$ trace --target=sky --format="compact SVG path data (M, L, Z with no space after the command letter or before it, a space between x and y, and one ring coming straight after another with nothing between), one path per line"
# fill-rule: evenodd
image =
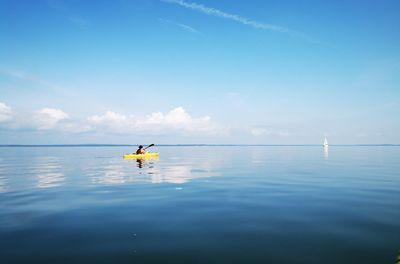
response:
M341 1L255 0L238 1L226 0L122 0L117 1L73 0L0 0L0 144L211 144L322 144L326 135L330 144L400 144L400 15L400 0L373 1L351 0Z

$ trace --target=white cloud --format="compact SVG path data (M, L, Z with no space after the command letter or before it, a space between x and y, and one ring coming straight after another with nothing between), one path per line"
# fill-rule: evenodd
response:
M2 122L13 119L8 126L12 129L33 129L41 131L54 131L66 133L73 133L96 132L105 134L140 135L151 135L155 136L162 135L226 135L228 131L220 125L212 121L209 116L194 118L181 107L177 107L167 112L154 112L148 115L140 116L127 115L110 111L108 111L103 114L94 115L82 120L82 119L71 118L67 113L59 109L45 107L30 114L17 113L15 118L12 117L11 108L0 102L0 121Z
M127 119L128 118L124 115L119 114L111 111L107 111L104 115L101 116L95 115L87 119L90 121L96 124L100 124L104 122L109 122L114 123L125 122Z
M156 124L163 124L177 127L182 126L190 125L193 121L193 120L189 114L181 107L177 107L166 114L164 115L163 113L159 112L151 114L149 118L145 120L146 123L150 122L154 122Z
M102 132L119 133L126 133L134 128L134 124L132 118L128 118L127 116L111 111L107 111L104 115L95 115L88 118L87 119L88 124L93 130Z
M183 132L198 133L206 133L210 134L219 133L217 125L213 124L209 116L198 118L192 118L182 107L178 107L166 113L157 112L153 113L147 117L136 120L136 125L138 129L143 130L154 130L159 132L171 130L179 130Z
M1 102L0 103L0 123L10 121L13 117L12 111L11 107L10 107L5 104Z
M34 124L39 130L46 130L51 129L56 127L58 123L69 118L68 114L62 111L62 110L50 108L44 108L42 109L37 111L33 114L33 118Z
M212 122L209 116L198 118L192 118L182 107L178 107L166 113L159 112L155 112L143 117L128 116L109 111L102 115L95 115L87 119L90 125L94 127L95 130L100 131L105 131L113 133L120 133L124 134L133 133L146 133L156 135L180 132L185 133L219 134L223 131L222 127Z

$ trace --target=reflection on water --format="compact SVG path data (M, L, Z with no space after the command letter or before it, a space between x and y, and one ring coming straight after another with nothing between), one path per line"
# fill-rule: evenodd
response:
M398 236L400 213L399 207L400 195L400 147L334 147L328 162L323 160L329 156L319 147L262 147L164 147L158 160L123 160L120 153L126 153L126 148L0 148L0 263L29 263L208 263L228 264L239 263L290 263L325 264L350 263L377 264L394 262L400 241ZM52 191L42 187L62 186Z
M154 165L154 160L158 160L160 158L158 157L148 157L150 158L146 158L136 159L137 165L137 167L141 169L141 168L146 167L152 168L153 163Z
M145 159L138 159L136 160L138 168L143 168L143 165L145 161Z
M46 188L57 187L63 185L65 181L65 176L61 169L63 169L58 158L52 157L36 157L36 165L33 169L33 173L34 173L38 176L37 183L37 187L42 188Z
M152 162L144 161L129 160L125 160L118 158L111 158L109 159L95 159L88 163L86 168L84 169L85 175L90 177L91 183L95 185L100 184L126 184L134 182L142 181L146 181L145 177L147 172L142 171L141 168L152 169ZM138 166L136 168L134 164Z
M8 190L7 179L6 175L7 169L6 165L4 164L2 159L0 159L0 193L5 192Z
M0 156L0 192L6 192L29 188L48 188L59 187L67 184L72 185L87 186L99 185L128 184L136 182L149 183L167 183L182 184L194 179L219 176L221 174L214 168L218 167L223 157L219 157L219 159L193 159L187 156L181 157L169 157L168 154L160 158L124 160L118 156L106 156L96 157L97 153L92 156L86 157L82 159L73 157L79 152L72 154L60 154L59 150L55 150L48 155L27 154L25 159L16 158L14 159L5 159Z
M126 184L136 182L165 183L171 183L180 184L185 183L193 179L211 176L212 169L214 165L209 162L198 162L195 164L184 164L186 165L171 164L170 161L166 161L158 158L151 158L147 159L133 159L129 160L117 159L106 160L102 159L88 164L85 170L85 174L91 178L91 183L96 185L99 184ZM218 173L213 172L212 176L218 176Z
M161 183L166 182L170 183L181 184L186 182L191 179L194 179L195 177L190 166L171 166L162 171L154 171L151 175L151 182L154 183Z
M127 181L125 171L124 173L123 168L121 165L115 164L112 164L102 167L100 174L93 174L91 178L93 184L122 184L126 182Z
M327 145L323 147L324 155L324 159L327 160L329 156L329 148Z
M175 165L164 166L157 163L158 158L156 159L143 159L137 160L137 167L145 171L150 177L150 182L155 184L160 183L167 183L182 184L194 179L206 177L211 177L211 173L212 169L214 165L209 162L200 161L195 164ZM218 176L218 173L214 173L212 176Z
M91 183L96 185L99 184L122 184L127 182L126 175L127 174L123 171L123 167L114 160L116 159L95 159L86 164L85 163L84 174L85 176L89 176Z
M0 193L2 192L6 192L8 189L7 182L6 184L6 179L2 176L0 176Z

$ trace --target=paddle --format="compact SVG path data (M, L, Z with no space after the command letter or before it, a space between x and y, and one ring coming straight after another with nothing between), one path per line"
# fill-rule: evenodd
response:
M144 150L153 146L154 146L154 144L150 144L150 145L144 148Z

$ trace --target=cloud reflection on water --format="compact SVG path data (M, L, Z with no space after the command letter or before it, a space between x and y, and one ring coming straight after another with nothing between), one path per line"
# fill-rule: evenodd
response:
M96 163L88 164L84 170L86 175L90 177L91 183L95 185L121 184L125 184L137 182L148 182L156 184L163 183L167 183L182 184L197 178L204 178L217 175L215 172L212 174L213 165L209 162L201 162L194 164L185 164L181 165L175 164L169 160L148 159L142 160L125 160L113 159L105 162L104 158L99 164L98 161L93 161Z
M37 157L35 160L37 163L33 169L33 171L37 176L37 187L42 188L49 188L62 186L65 182L66 178L64 173L62 172L63 168L62 167L59 159L54 157Z
M110 164L98 169L100 170L101 168L101 173L90 173L91 177L91 182L94 184L122 184L128 181L128 180L122 166L117 164Z
M184 183L191 179L194 179L195 177L190 166L171 166L169 167L164 169L163 171L159 170L154 170L152 174L150 174L152 183L162 183L164 182L180 184Z
M0 193L33 188L53 188L67 185L74 186L117 185L139 183L150 183L159 184L164 183L179 184L183 184L195 179L219 176L220 174L216 168L220 167L221 159L202 159L190 157L182 157L178 156L170 157L167 156L159 159L148 159L138 162L135 160L124 160L118 156L96 157L81 157L49 155L39 155L35 153L35 155L30 155L25 159L16 158L10 159L0 159Z
M197 162L196 164L172 165L166 165L160 164L160 166L154 166L158 165L156 161L153 163L141 160L143 161L138 161L140 164L139 168L143 169L150 177L150 182L155 184L162 183L167 183L182 184L194 179L201 178L206 178L212 176L219 176L215 173L212 174L212 169L216 167L209 162Z

